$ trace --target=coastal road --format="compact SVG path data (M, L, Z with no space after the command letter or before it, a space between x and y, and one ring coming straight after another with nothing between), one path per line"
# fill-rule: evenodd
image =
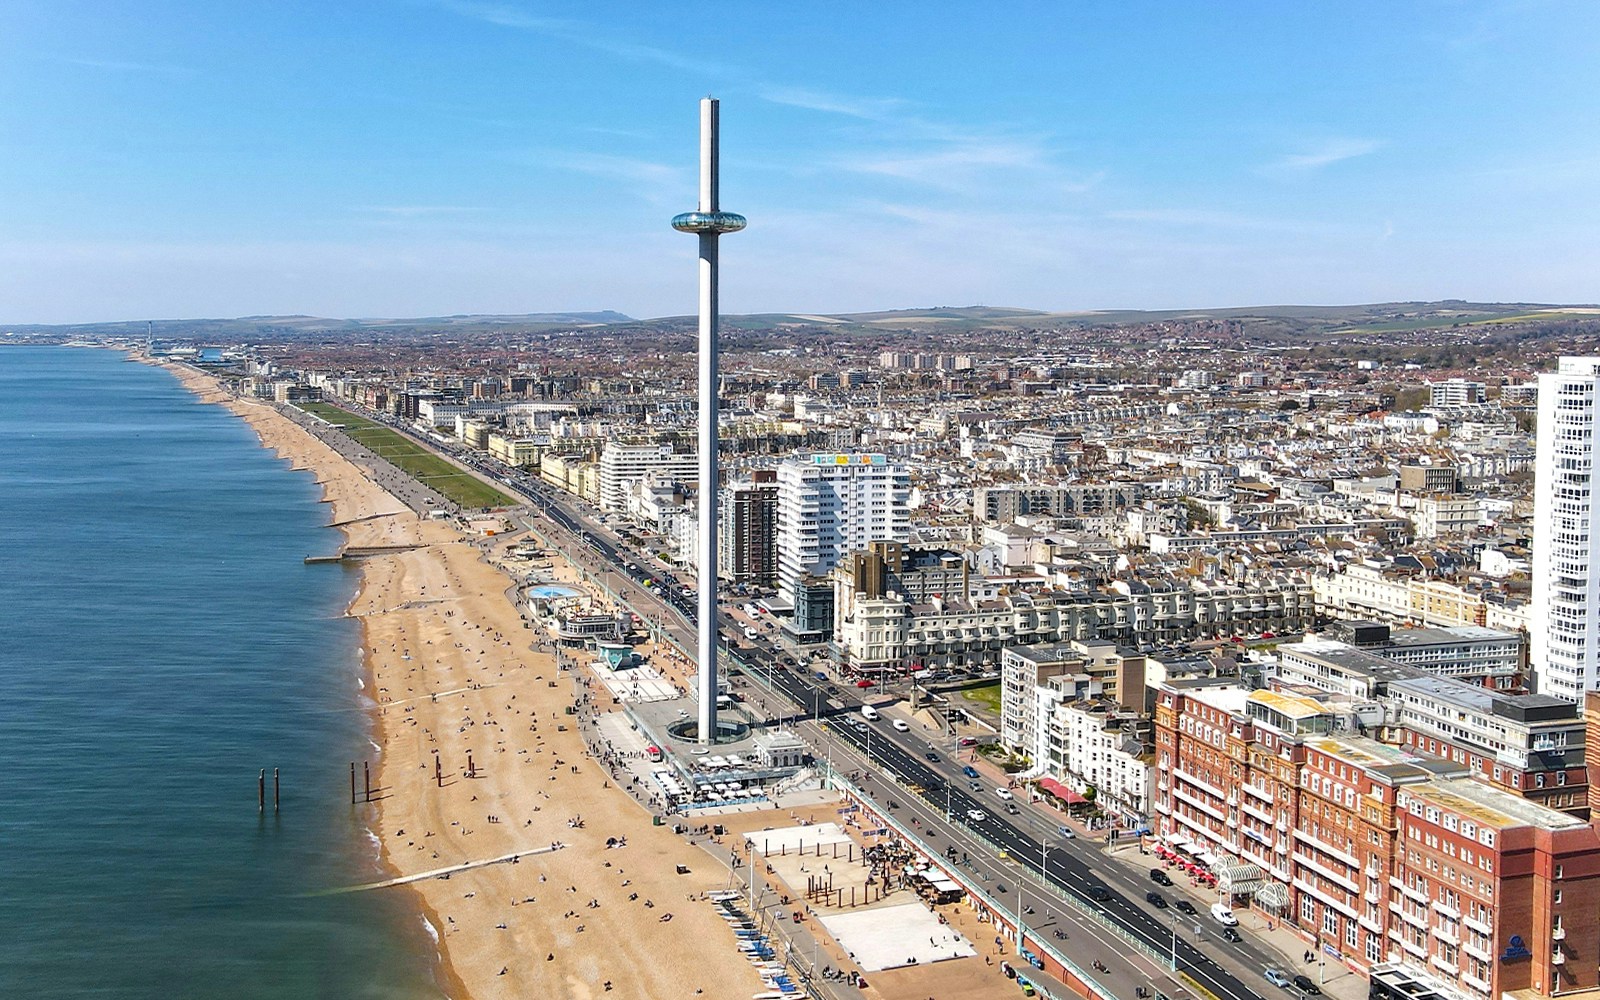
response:
M1052 894L1065 894L1152 956L1165 956L1216 996L1237 1000L1263 1000L1246 982L1259 980L1262 966L1283 964L1282 956L1261 951L1249 941L1228 945L1209 915L1187 916L1145 902L1144 894L1160 888L1139 883L1118 863L1109 862L1085 842L1050 837L1036 815L1006 816L993 790L974 790L959 772L948 746L942 753L885 724L865 725L855 690L834 685L824 673L783 664L771 650L756 645L733 652L746 677L795 706L794 719L817 752L838 762L848 755L874 776L895 810L913 810L933 855L953 845L999 885L1028 897L1030 888L1037 893L1034 909L1050 909L1087 940L1101 926L1063 899L1052 908L1037 905ZM540 482L469 457L466 465L521 495L565 538L567 556L594 574L615 573L634 582L628 598L693 626L693 597L669 578L655 594L643 584L659 575L620 549L619 542ZM678 645L692 657L695 639L685 627ZM438 445L390 419L385 421L434 448ZM920 796L899 786L902 781L921 787ZM1024 885L1023 872L1044 884ZM983 813L982 819L967 819L970 810ZM732 617L722 615L724 626L735 627ZM1010 868L999 868L1002 850Z

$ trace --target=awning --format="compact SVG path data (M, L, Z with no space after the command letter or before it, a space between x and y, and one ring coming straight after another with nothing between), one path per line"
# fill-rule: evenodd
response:
M1275 910L1280 910L1287 906L1289 900L1287 887L1275 882L1264 882L1259 888L1255 889L1253 895L1255 900L1262 905Z
M1055 779L1044 778L1035 783L1037 787L1051 795L1064 801L1070 805L1088 802L1085 797L1065 786Z
M1217 859L1209 852L1205 850L1198 850L1193 854L1196 860L1209 867L1214 867L1217 863Z
M1245 863L1224 865L1216 871L1219 879L1219 889L1232 894L1243 894L1255 891L1260 887L1264 878L1264 874L1258 865Z

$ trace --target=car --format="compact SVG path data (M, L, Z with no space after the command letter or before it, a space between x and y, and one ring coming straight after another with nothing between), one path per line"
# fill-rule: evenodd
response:
M1090 899L1097 903L1105 903L1110 901L1112 897L1110 892L1105 886L1096 884L1088 886L1087 893Z
M1008 789L1004 787L996 787L993 792L1003 800L1012 800L1014 797L1012 792Z
M1310 995L1320 995L1322 991L1314 981L1304 974L1298 974L1293 977L1293 982L1296 987L1304 993Z
M1186 915L1195 915L1197 911L1193 904L1185 899L1179 899L1174 902L1173 906L1180 912Z
M1233 927L1225 927L1221 934L1222 938L1231 943L1238 943L1242 941L1242 937L1238 931Z
M1007 802L1004 807L1005 812L1009 815L1020 815L1020 810L1014 802Z
M1225 903L1219 902L1211 905L1210 912L1213 918L1225 926L1234 926L1238 924L1238 919Z
M869 679L860 679L855 684L856 688L865 689L870 688L875 686L875 682Z
M974 779L979 778L979 774L975 768L969 765L967 765L962 767L962 774L969 778Z
M1166 886L1170 886L1174 883L1164 870L1158 868L1156 869L1151 869L1149 874L1150 880L1159 885Z
M1159 893L1154 891L1146 892L1145 898L1148 902L1155 907L1163 910L1167 908L1168 904L1164 897Z
M1153 993L1153 1000L1171 1000L1168 996L1161 992L1157 991Z
M1280 970L1272 967L1269 967L1263 970L1263 974L1267 981L1280 988L1289 988L1292 984L1290 977Z
M968 819L974 822L983 822L988 818L986 813L978 809L969 809L966 814Z
M969 783L969 790L976 792L981 791L982 787L981 782L972 779Z
M908 724L902 720L898 719L893 719L891 723L894 729L901 732L907 732L911 729Z
M924 754L925 759L931 763L937 764L940 762L940 758L938 754L930 751Z
M1060 834L1061 838L1069 840L1076 839L1076 833L1069 828L1062 827Z

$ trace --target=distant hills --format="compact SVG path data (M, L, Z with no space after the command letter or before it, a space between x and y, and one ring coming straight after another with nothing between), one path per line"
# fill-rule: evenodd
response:
M730 335L837 334L857 333L891 338L898 333L955 333L1141 327L1211 322L1231 324L1243 339L1335 340L1349 336L1449 329L1573 324L1580 321L1600 322L1600 306L1527 303L1477 303L1460 300L1332 306L1281 305L1173 310L1102 310L1058 312L992 306L940 307L856 313L771 313L723 316L723 327ZM157 338L242 342L283 340L408 339L495 337L598 329L619 336L643 330L682 332L695 328L693 315L640 319L608 311L509 315L468 314L420 318L333 319L309 316L252 316L229 319L156 320L153 327ZM0 326L0 335L29 339L140 338L146 334L146 320L110 323Z

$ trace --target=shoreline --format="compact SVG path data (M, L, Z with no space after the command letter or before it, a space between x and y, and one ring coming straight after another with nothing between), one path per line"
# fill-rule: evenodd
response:
M373 813L366 824L379 844L379 866L394 878L562 843L558 851L395 887L409 893L436 943L436 985L456 1000L530 996L720 997L761 992L761 978L738 956L732 935L699 893L724 886L728 875L701 850L661 826L589 758L578 727L564 713L575 703L577 674L558 671L553 658L533 646L513 599L515 581L490 562L507 537L478 538L448 522L424 520L374 483L370 474L270 405L241 400L222 390L210 376L179 365L161 364L202 402L220 404L252 426L263 446L314 475L348 545L405 543L413 548L362 560L359 586L345 613L361 620L363 695L372 699L371 736L379 747ZM625 837L627 846L615 851L605 841Z
M208 377L182 365L156 362L128 355L129 359L165 369L202 403L221 406L250 426L260 446L290 464L291 471L307 471L318 477L316 484L321 495L318 503L329 505L329 523L324 526L340 533L343 547L355 543L351 520L342 509L351 500L334 496L325 469L319 469L303 449L288 448L272 431L274 421L286 429L295 425L266 405L251 405L218 388ZM422 922L421 933L432 942L433 955L428 964L435 985L445 997L455 1000L471 1000L472 995L443 952L442 923L421 892L407 887L397 887L408 894L411 909ZM361 620L358 650L360 659L359 698L370 698L371 706L357 704L367 715L368 731L363 735L377 756L380 787L388 739L376 690L377 677L365 621ZM403 874L394 864L380 823L381 811L362 825L376 849L374 859L377 869L387 877L398 877ZM367 574L359 563L355 566L356 586L341 614L349 618L367 590ZM302 434L306 444L327 447L310 436ZM367 481L373 492L387 496L381 489ZM394 500L398 512L405 507Z

